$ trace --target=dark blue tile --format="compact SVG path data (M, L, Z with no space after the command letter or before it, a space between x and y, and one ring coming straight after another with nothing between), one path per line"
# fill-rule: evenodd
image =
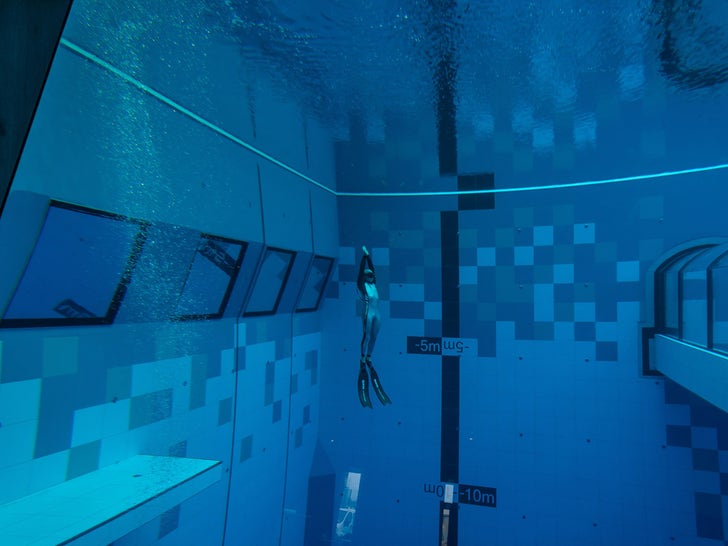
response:
M564 303L574 303L574 288L572 284L554 284L554 298L555 302Z
M240 463L250 458L252 454L253 438L252 434L242 438L241 442Z
M227 398L219 401L218 414L218 425L222 425L227 423L231 421L232 415L232 398Z
M613 322L617 321L617 312L616 297L606 297L601 288L600 288L597 299L595 313L596 311L596 322Z
M424 318L424 302L412 302L392 301L390 304L390 315L393 318L408 319L420 319Z
M187 453L187 441L181 441L169 447L168 454L171 457L186 457Z
M34 456L35 458L70 449L73 424L73 412L78 409L74 397L68 394L75 392L78 386L75 376L61 376L43 379L41 391L38 426L36 433L36 438Z
M236 371L246 370L245 345L238 348L236 353L237 355Z
M43 367L43 343L31 342L31 340L19 335L17 340L13 338L5 340L0 346L2 367L0 365L0 382L4 383L34 379L42 377Z
M689 426L667 425L666 428L666 441L667 445L677 447L690 447L692 442L691 428Z
M309 423L311 422L310 415L310 405L307 405L303 407L303 414L302 421L304 425Z
M695 396L682 386L668 379L665 379L665 401L669 404L690 404L695 398Z
M554 257L553 262L559 264L574 264L574 247L570 244L566 245L555 245L553 248L554 253Z
M513 265L515 260L514 256L514 252L512 247L496 247L496 265L501 266Z
M533 284L534 280L534 270L533 266L514 266L515 282L520 285L521 284Z
M553 227L553 239L554 245L569 245L573 243L573 226L569 225L558 225Z
M297 448L301 446L302 445L303 437L303 429L298 427L295 431L294 440L294 447Z
M74 447L69 452L69 456L66 477L69 480L96 470L98 469L100 452L101 440L96 441Z
M272 420L272 422L275 423L281 420L282 414L282 401L278 400L273 403Z
M274 390L275 374L275 362L266 361L265 380L265 385L264 404L267 405L273 403Z
M715 472L719 472L719 455L717 450L707 449L693 448L692 453L692 461L693 469L697 470Z
M697 531L698 536L704 538L723 539L722 502L720 494L695 493L695 504Z
M720 475L720 492L722 496L728 495L728 474L722 473Z
M550 341L554 339L554 324L551 322L534 322L534 335L533 339L537 340L541 340Z
M574 327L574 333L576 341L593 341L596 339L596 335L595 324L591 322L575 322Z
M607 361L616 362L618 359L618 344L615 342L596 342L596 360L601 361Z
M160 519L158 535L158 539L160 539L173 531L177 529L179 523L180 505L177 506L160 515Z
M129 419L129 428L132 429L141 427L167 418L171 415L171 411L173 399L173 391L171 388L151 393L130 398L131 400Z
M293 374L291 375L291 379L290 390L291 394L296 394L298 391L298 374Z

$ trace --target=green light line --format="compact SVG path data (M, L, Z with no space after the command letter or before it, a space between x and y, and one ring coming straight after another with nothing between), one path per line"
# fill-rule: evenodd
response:
M61 45L119 77L123 80L218 134L271 163L337 197L440 197L466 195L496 194L574 188L662 178L724 169L728 169L728 164L720 164L711 166L609 179L537 186L529 186L493 189L453 191L411 192L338 192L291 167L188 109L138 80L118 69L114 66L65 38L61 38Z

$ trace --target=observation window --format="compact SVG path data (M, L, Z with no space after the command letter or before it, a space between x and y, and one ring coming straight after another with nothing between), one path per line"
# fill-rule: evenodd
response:
M331 258L320 256L315 256L307 276L296 311L300 312L307 311L315 311L319 306L330 275L334 260Z
M294 261L295 253L291 251L274 248L267 248L257 277L253 286L252 292L246 307L245 316L268 315L276 312Z
M90 324L108 324L113 322L122 300L146 236L147 223L96 210L54 201L50 205L28 263L0 323L4 327L56 326Z

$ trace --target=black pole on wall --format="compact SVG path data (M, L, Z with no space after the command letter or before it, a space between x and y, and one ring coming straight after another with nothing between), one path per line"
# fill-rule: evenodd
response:
M0 0L0 97L0 215L4 208L7 197L40 97L73 0Z

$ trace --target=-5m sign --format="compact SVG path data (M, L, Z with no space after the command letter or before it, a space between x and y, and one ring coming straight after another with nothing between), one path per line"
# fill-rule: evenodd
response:
M463 355L477 355L477 339L427 337L421 337L407 336L407 354L456 356Z

